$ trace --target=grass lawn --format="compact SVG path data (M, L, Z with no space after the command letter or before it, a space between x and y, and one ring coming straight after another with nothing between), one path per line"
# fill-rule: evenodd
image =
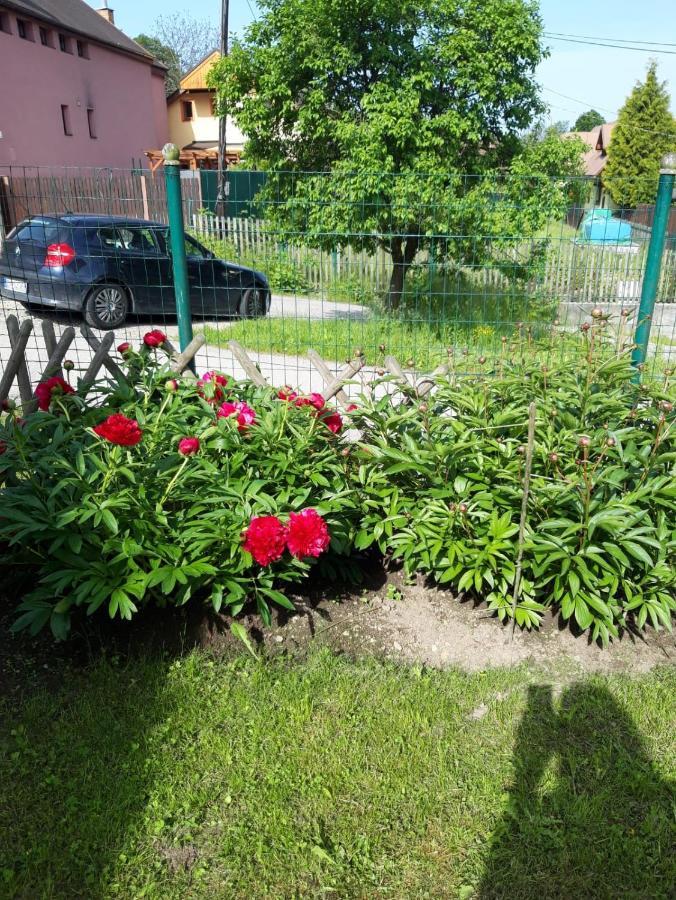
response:
M240 320L223 327L206 326L203 330L210 346L225 345L228 340L235 339L248 349L257 352L302 355L311 347L325 358L339 361L352 358L360 348L371 364L381 363L386 354L392 353L404 363L411 358L418 367L429 368L447 360L447 347L459 350L468 346L477 353L499 351L501 335L514 336L516 321L552 322L554 313L535 299L529 301L522 295L471 290L466 286L459 295L443 294L439 285L438 292L411 294L400 314L387 316L378 310L371 310L368 318L334 318L332 311L324 318L302 317L302 302L297 317ZM538 333L547 329L534 323L533 328Z
M553 688L550 677L531 669L499 670L474 675L423 670L312 651L305 660L219 659L198 650L180 659L103 660L84 670L67 670L58 689L0 705L4 723L0 733L0 893L3 897L308 898L667 898L674 885L669 826L674 826L669 781L674 775L673 707L676 673L663 669L637 679L619 676L578 680Z

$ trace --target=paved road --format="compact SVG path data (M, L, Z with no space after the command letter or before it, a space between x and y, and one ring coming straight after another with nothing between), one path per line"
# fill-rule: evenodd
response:
M6 317L12 313L20 320L33 318L34 326L26 351L31 381L35 384L39 379L47 359L41 328L42 321L52 321L58 339L65 328L71 324L76 328L76 336L66 356L75 362L77 370L84 371L91 357L91 350L79 330L82 322L79 318L32 309L28 311L19 303L0 297L0 372L9 358L10 348ZM304 391L321 390L323 382L306 357L250 351L250 356L259 366L263 375L275 386L290 384ZM346 318L362 321L369 312L361 305L288 296L275 295L272 301L270 313L271 317L310 320ZM241 379L245 374L227 346L227 332L235 320L204 321L194 323L196 328L206 325L216 326L223 335L223 344L204 347L197 356L198 373L211 368L219 368ZM176 334L177 328L175 320L166 323L146 317L139 320L132 319L115 332L114 347L124 340L139 344L143 334L153 327L160 327L171 336ZM327 361L334 372L340 366Z

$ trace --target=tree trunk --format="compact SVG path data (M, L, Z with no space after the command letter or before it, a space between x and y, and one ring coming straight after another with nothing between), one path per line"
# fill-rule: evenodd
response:
M404 238L395 238L391 241L390 250L392 256L393 264L388 294L387 306L390 311L396 311L400 306L404 290L406 274L411 265L419 247L419 236L409 236L404 243Z

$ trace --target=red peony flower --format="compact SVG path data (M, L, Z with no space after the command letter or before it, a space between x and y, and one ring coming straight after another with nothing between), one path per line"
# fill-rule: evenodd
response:
M7 445L4 441L0 441L0 455L4 454L5 453L7 449Z
M229 378L214 371L209 371L204 373L198 382L197 389L200 396L205 397L203 385L210 384L214 386L213 392L210 391L210 396L208 399L216 401L222 401L225 396L225 392L223 389L227 387L229 383Z
M255 422L256 416L255 411L244 402L240 401L233 403L227 401L222 404L217 413L218 417L226 418L232 415L236 415L239 431L244 431Z
M161 330L155 329L146 333L143 337L143 341L146 346L152 348L159 347L164 344L167 339L166 335Z
M307 397L300 397L295 400L295 405L299 407L309 406L313 406L317 411L321 411L325 406L325 401L323 396L319 393L313 392Z
M60 376L55 376L38 384L35 390L35 395L38 401L38 408L43 411L48 411L53 398L55 396L75 393L72 387Z
M328 548L330 541L329 531L325 521L314 509L303 509L300 513L291 513L289 519L287 542L287 546L292 555L299 559L307 557L318 557Z
M118 344L117 351L122 355L124 355L131 350L131 346L130 342L125 342Z
M143 432L139 427L138 422L121 414L117 413L111 415L103 422L92 430L99 436L112 443L123 446L135 446L141 441Z
M332 433L336 434L340 432L343 426L343 420L339 413L335 412L321 417L322 422L326 425Z
M244 550L250 553L259 565L266 566L277 560L283 555L286 544L287 529L276 516L253 517L244 535L244 541L243 546Z
M196 437L183 437L178 444L178 453L184 456L190 456L195 454L199 451L200 445L200 440Z
M278 391L277 396L280 400L283 400L287 402L292 402L297 401L298 395L290 386L286 385Z
M358 410L358 406L356 404L352 403L351 405L350 403L345 411L349 413Z

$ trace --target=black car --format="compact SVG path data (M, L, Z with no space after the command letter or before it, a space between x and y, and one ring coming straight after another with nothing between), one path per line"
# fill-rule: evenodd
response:
M88 324L99 329L110 329L120 326L129 314L173 315L176 311L168 227L160 223L121 217L67 214L35 216L23 221L7 235L0 253L0 295L28 304L35 304L54 309L82 312ZM255 317L265 315L270 305L270 289L266 277L260 272L219 259L192 237L186 235L186 250L192 314L206 317L229 316Z

